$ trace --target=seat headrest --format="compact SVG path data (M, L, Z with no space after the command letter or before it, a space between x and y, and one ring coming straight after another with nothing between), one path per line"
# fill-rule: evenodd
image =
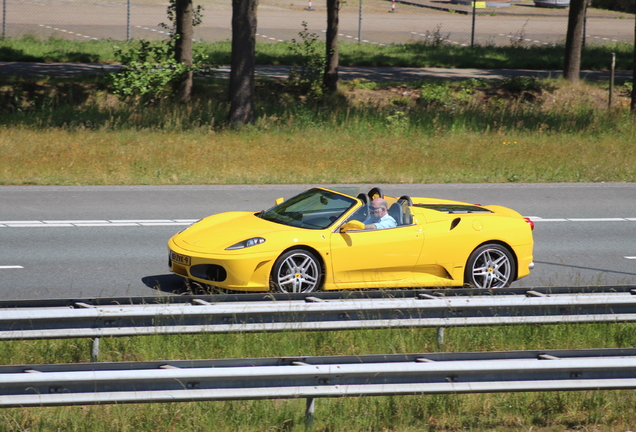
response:
M388 211L388 214L394 218L398 226L402 225L404 224L403 217L403 213L401 204L397 203L391 205Z

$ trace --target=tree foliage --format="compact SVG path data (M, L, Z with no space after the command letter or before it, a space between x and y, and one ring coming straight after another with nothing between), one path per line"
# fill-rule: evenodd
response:
M206 55L198 52L192 53L191 32L189 34L189 45L178 44L184 37L178 32L176 23L178 3L185 0L171 0L167 10L167 14L170 25L161 22L159 26L170 31L168 39L154 42L142 40L126 49L116 49L116 56L123 66L120 71L109 76L114 93L124 99L137 96L144 103L153 102L166 97L172 96L182 88L184 77L195 73L202 74L211 74L215 65L210 64ZM202 6L196 6L189 15L193 27L200 24L202 17ZM180 94L180 99L187 101L189 95L184 99L184 94Z

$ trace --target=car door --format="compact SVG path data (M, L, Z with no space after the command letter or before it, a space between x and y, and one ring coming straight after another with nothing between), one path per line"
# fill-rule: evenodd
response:
M331 240L331 257L333 281L339 289L347 288L386 287L392 284L407 286L412 271L419 257L424 239L424 234L421 226L415 225L408 225L388 229L340 232L332 233Z

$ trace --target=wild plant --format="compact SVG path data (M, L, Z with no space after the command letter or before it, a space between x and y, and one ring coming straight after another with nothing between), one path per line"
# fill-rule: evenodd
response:
M292 38L292 44L289 48L292 53L301 58L302 63L298 66L291 66L290 73L287 82L313 97L320 97L323 93L322 82L322 78L325 68L326 62L325 45L319 42L319 36L315 33L309 32L307 22L303 21L302 24L303 30L299 32L300 41Z
M127 49L116 48L115 55L123 66L120 71L109 75L113 93L124 99L137 96L144 102L153 102L164 97L171 95L174 91L172 84L182 77L184 73L191 71L201 75L210 75L214 67L200 50L193 53L193 65L189 66L177 61L174 56L176 42L179 36L174 32L176 0L170 0L167 10L167 15L171 24L159 23L160 27L169 30L169 39L156 42L140 40L139 46L128 47ZM196 26L201 23L203 7L199 5L194 10L192 25Z

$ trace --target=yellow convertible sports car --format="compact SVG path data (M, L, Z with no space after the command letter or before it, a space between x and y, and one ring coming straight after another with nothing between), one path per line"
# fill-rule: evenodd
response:
M385 196L378 187L365 194L343 190L315 187L285 201L279 199L274 207L262 212L226 212L207 217L172 237L168 243L170 268L173 273L207 286L240 291L268 291L306 293L321 289L328 290L374 288L458 287L496 288L508 286L511 282L528 275L533 266L533 223L513 210L495 205L483 206L441 199Z

